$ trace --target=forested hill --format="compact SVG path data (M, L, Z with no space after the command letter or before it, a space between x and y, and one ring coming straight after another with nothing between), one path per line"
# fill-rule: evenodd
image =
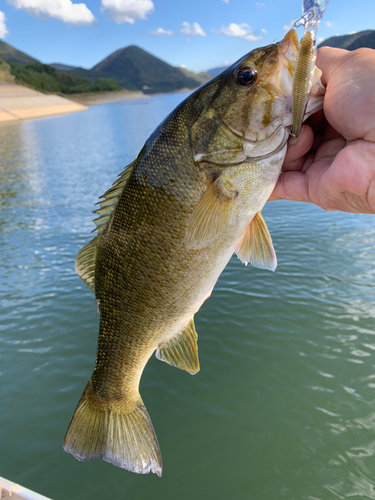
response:
M375 49L375 30L366 30L363 31L346 35L330 37L318 45L318 47L329 46L349 50L353 50L364 47Z
M133 90L142 90L148 92L169 92L185 88L196 88L199 84L197 80L186 75L179 69L174 67L149 53L137 46L133 45L120 49L111 54L91 69L92 71L99 72L107 75L117 81L121 87Z
M44 64L23 52L0 40L0 55L3 61L10 65L10 71L17 83L29 86L41 91L50 92L75 93L126 89L127 90L141 90L146 93L156 93L177 91L185 88L193 89L209 79L210 75L204 73L196 74L173 66L140 48L133 45L118 50L111 54L91 69L76 67L58 63Z
M21 64L26 65L24 64L39 62L38 60L21 51L1 40L0 41L0 53L3 60L8 63Z

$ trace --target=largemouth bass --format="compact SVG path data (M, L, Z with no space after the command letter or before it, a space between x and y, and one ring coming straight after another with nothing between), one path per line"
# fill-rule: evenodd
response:
M291 100L293 73L299 46L296 31L291 31L280 43L253 50L222 73L199 88L177 107L152 134L134 162L128 166L102 198L96 221L98 235L78 253L75 270L94 292L101 320L95 368L76 409L66 435L64 449L83 462L100 458L122 468L139 473L162 473L162 461L158 443L150 418L139 394L140 379L146 363L155 351L157 358L192 374L199 372L197 338L193 317L209 294L234 251L244 263L273 270L276 266L276 257L268 230L260 212L272 191L280 172L292 123ZM308 113L322 108L322 97L312 94Z

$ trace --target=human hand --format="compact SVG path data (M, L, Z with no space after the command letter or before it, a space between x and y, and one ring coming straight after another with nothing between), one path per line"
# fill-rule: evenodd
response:
M375 74L375 49L360 49L352 52L323 46L317 53L317 65L322 71L322 82L326 89L324 101L324 112L317 113L308 119L307 124L302 127L299 137L290 139L282 171L270 200L287 199L313 203L326 210L337 210L355 213L375 213L375 92L374 88Z

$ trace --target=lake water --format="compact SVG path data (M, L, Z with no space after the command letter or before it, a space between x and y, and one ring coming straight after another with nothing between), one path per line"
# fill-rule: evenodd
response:
M212 296L196 315L201 371L193 377L152 358L145 369L140 390L155 427L163 455L164 477L134 475L103 462L80 463L62 450L63 439L74 409L94 366L99 318L93 296L74 272L74 259L79 249L92 238L94 205L125 165L132 161L153 129L184 96L180 94L92 107L87 112L0 125L0 278L1 296L0 333L0 475L57 500L151 499L162 500L245 499L290 500L375 499L375 228L373 216L326 213L316 207L289 202L270 202L264 211L278 257L278 267L275 273L245 267L234 256L216 285Z

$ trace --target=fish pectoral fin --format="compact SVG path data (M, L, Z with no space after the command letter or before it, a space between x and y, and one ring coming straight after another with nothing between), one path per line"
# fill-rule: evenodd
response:
M249 262L252 266L273 271L277 268L277 260L271 237L260 210L254 217L234 250L239 258L246 266Z
M230 183L226 181L220 175L204 193L199 202L192 212L186 231L185 240L188 249L198 249L206 247L208 244L214 242L224 231L228 223L233 205L238 193Z
M185 329L165 344L157 349L156 354L157 359L166 362L170 365L186 371L193 375L197 373L200 368L199 363L197 341L198 336L195 329L193 317Z

